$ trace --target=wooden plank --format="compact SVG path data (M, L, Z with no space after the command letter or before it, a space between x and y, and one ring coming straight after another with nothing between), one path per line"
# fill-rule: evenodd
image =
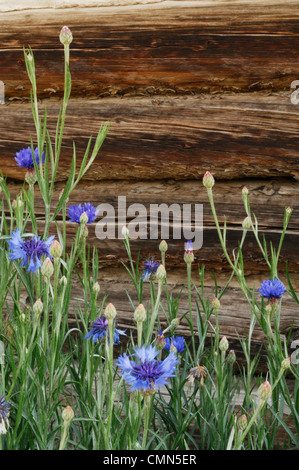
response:
M299 44L298 2L293 0L275 1L219 1L161 2L120 5L114 2L111 7L105 7L102 2L97 8L45 8L1 13L1 48L0 52L1 78L6 84L6 98L29 96L29 82L26 75L22 48L30 44L34 50L38 69L39 96L61 95L63 86L63 51L58 39L60 29L66 23L72 28L74 37L70 62L73 75L73 95L151 94L237 91L274 90L287 90L299 74L297 55Z
M226 219L228 226L236 226L240 228L243 219L246 215L241 195L243 186L248 187L251 210L257 217L259 225L265 232L269 229L282 229L284 209L288 207L294 208L288 227L292 230L299 230L299 207L297 206L299 197L299 182L292 182L285 179L243 179L245 180L216 181L213 192L216 210L221 223ZM205 226L214 226L214 220L210 209L206 190L199 180L178 181L172 180L134 181L110 180L98 182L85 181L77 186L72 193L68 204L76 204L84 202L91 202L96 206L103 203L112 205L115 209L116 220L118 220L118 198L122 196L126 198L127 207L135 203L143 204L149 214L151 204L159 204L164 203L170 206L174 203L180 205L191 204L193 210L195 204L202 204L204 222ZM44 205L36 184L35 191L35 212L38 217L44 217ZM22 182L9 182L8 187L12 201L22 191ZM52 211L56 207L60 193L64 187L64 182L56 183L53 195ZM194 213L192 209L191 219L194 223ZM127 216L127 221L132 220L132 217Z
M226 335L229 340L229 347L235 350L239 363L243 363L244 359L238 336L243 337L248 334L250 323L250 309L239 288L237 283L234 279L222 298L219 314L220 335ZM112 302L117 310L118 327L122 329L133 330L136 334L136 325L133 318L134 311L128 298L129 294L136 308L138 301L134 288L125 269L109 269L100 270L98 278L101 288L99 303L107 293L108 297L107 302ZM178 312L179 318L188 311L187 276L185 270L177 269L171 271L167 270L167 275L169 294L177 296L184 286ZM293 326L293 338L299 338L299 322L297 312L297 304L286 294L282 303L281 319L281 334L287 336ZM74 325L75 314L78 303L82 303L82 288L78 279L74 276L72 284L72 302L69 311L69 318L70 326ZM265 341L265 337L257 322L253 335L252 354L256 355ZM205 276L205 299L212 300L215 294L214 283L211 273L207 272ZM258 288L264 279L264 275L248 275L246 279L250 288ZM190 339L190 327L184 318L175 332ZM217 273L217 280L219 289L224 287L229 277L228 273L221 274ZM197 296L193 288L192 298L193 322L196 330L196 302ZM145 306L150 302L149 283L145 283L143 302ZM265 350L263 348L259 372L267 370ZM163 329L168 324L161 308L159 316ZM200 283L194 266L192 278L199 289ZM293 276L295 289L299 289L299 274ZM163 307L167 310L165 292L164 290L161 299ZM213 332L212 326L211 326L207 341L207 345ZM211 325L215 326L215 316L211 315ZM257 292L256 297L259 303L260 296ZM281 276L282 280L286 282L285 277ZM290 355L293 350L289 349Z
M161 98L109 98L97 100L71 100L68 110L61 163L58 174L58 180L66 180L72 154L73 140L77 145L78 162L82 158L90 135L96 135L102 121L111 121L111 127L99 155L85 178L93 180L114 179L140 179L147 180L172 178L177 179L201 179L206 170L210 170L217 179L239 179L243 177L264 177L291 176L299 179L298 137L299 121L298 108L290 102L288 93L280 93L269 96L250 94ZM29 104L14 104L1 107L0 122L0 136L1 168L4 174L11 178L24 179L24 172L17 167L13 158L16 151L30 144L30 135L35 135ZM41 111L46 105L48 112L48 122L51 135L54 139L55 120L58 114L60 102L49 100L42 102Z

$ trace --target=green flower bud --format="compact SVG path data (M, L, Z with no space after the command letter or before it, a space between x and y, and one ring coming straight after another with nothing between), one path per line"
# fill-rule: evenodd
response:
M243 200L246 200L248 197L249 192L246 186L244 186L242 190L242 196Z
M111 303L109 303L106 307L104 312L104 316L106 317L108 321L110 320L114 320L117 314L116 310L113 304Z
M226 336L223 336L219 344L219 347L220 351L225 352L226 352L229 346L228 340L227 340Z
M156 273L156 277L158 281L163 282L165 280L166 276L166 271L163 265L161 263L157 269Z
M62 286L66 286L67 284L67 280L66 276L62 276L59 282L60 285Z
M56 258L60 258L62 254L62 248L60 244L57 240L54 240L50 247L49 251L51 256L55 259Z
M26 172L25 177L25 181L30 185L28 186L33 186L36 182L37 181L37 177L35 171L36 170L30 170Z
M88 221L88 214L87 216L86 212L83 212L80 217L80 222L82 225L86 225Z
M93 286L93 293L95 294L96 298L100 292L100 285L97 281Z
M43 311L43 301L42 303L41 299L37 299L33 306L33 312L35 316L35 317L39 317Z
M74 417L74 412L70 405L63 409L62 416L62 418L65 424L69 424L73 419Z
M232 364L235 363L236 359L236 355L234 350L232 348L229 352L228 358L228 362Z
M61 29L60 36L60 42L64 45L70 45L73 39L72 33L71 33L70 29L66 26L65 26Z
M266 401L271 397L272 393L272 389L270 383L267 381L265 381L265 382L261 384L257 392L258 397L263 401Z
M281 364L281 368L284 370L286 370L290 368L290 357L288 357L284 359Z
M218 311L220 307L220 302L218 298L214 297L212 301L212 306L218 313Z
M215 182L214 178L210 172L208 171L207 171L204 176L203 179L203 184L207 189L211 189L214 186Z
M124 239L128 239L129 237L129 231L127 227L125 226L123 226L122 229L122 235Z
M51 260L48 256L44 261L41 269L42 275L47 278L50 278L52 275L54 270L52 261Z
M251 226L251 219L250 217L246 217L243 221L242 226L244 230L249 230Z
M174 318L171 322L171 328L175 328L179 325L180 321L180 318L176 317L178 318Z
M247 418L245 414L244 414L238 418L237 425L240 430L243 431L246 429L247 425Z
M166 241L164 240L163 240L160 242L159 249L161 253L165 253L168 249L168 245Z
M146 310L142 303L135 309L134 315L134 319L136 322L137 323L143 323L146 319Z

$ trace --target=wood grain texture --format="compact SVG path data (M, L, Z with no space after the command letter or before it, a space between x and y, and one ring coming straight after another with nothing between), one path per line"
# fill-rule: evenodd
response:
M124 268L122 269L106 269L100 270L98 278L101 288L99 302L108 294L107 303L112 302L117 308L118 328L132 330L136 333L136 324L133 318L134 310L128 298L129 293L135 308L139 303L132 284ZM219 314L220 335L226 335L230 343L230 347L235 351L240 364L244 359L238 336L247 335L250 324L250 309L234 279L222 298ZM167 271L169 293L176 298L183 287L185 287L182 293L178 313L179 318L188 310L188 295L186 285L187 279L185 270L178 269L174 272ZM281 335L287 335L291 329L299 336L298 306L291 298L286 295L283 300L281 315ZM72 285L72 300L69 314L71 327L75 325L76 310L82 302L82 289L79 281L75 276ZM252 354L256 355L266 340L264 334L257 323L253 335ZM215 294L214 282L210 273L206 273L204 294L205 298L212 300ZM190 327L184 318L175 332L190 339ZM263 279L262 275L258 276L246 276L250 288L258 287ZM228 280L229 274L217 274L218 289L223 288ZM193 322L196 332L196 304L197 296L193 288L192 297ZM145 283L143 303L150 306L149 283ZM259 368L259 372L267 370L265 350L263 348ZM159 316L163 328L167 326L166 318L161 307ZM195 284L200 288L196 267L194 265L192 277ZM215 318L212 314L208 338L213 334L213 326L215 326ZM293 277L295 288L299 287L299 278L297 274ZM161 298L162 305L166 309L166 298L164 290ZM256 297L259 303L259 296L257 292ZM281 280L285 281L284 275Z
M105 8L102 3L98 8L45 8L1 13L1 47L0 51L1 79L5 82L7 99L28 96L30 83L26 77L22 46L31 45L34 51L38 69L39 96L61 95L63 87L63 51L57 37L61 28L65 23L72 29L74 37L70 62L73 75L73 96L101 95L150 94L238 91L275 90L289 90L291 82L299 77L298 49L299 45L299 8L297 1L254 1L236 2L226 1L160 2L137 4L117 4Z
M74 140L77 147L78 162L82 159L90 134L95 136L101 124L105 121L111 121L111 127L99 155L85 178L93 180L118 179L140 179L144 180L163 179L201 179L206 170L210 170L217 179L239 179L243 177L262 177L267 178L281 176L299 178L298 138L299 134L299 114L296 105L291 104L288 92L264 96L253 94L246 94L213 96L199 95L193 97L133 98L108 98L96 100L78 99L70 101L65 127L65 135L58 179L65 180L69 170ZM0 144L1 160L0 167L4 174L15 179L23 179L25 173L17 167L13 158L16 151L30 144L30 136L35 134L29 103L2 105L0 117ZM60 102L53 100L41 102L40 109L41 114L46 105L48 112L48 126L53 139Z
M293 207L293 212L288 226L290 230L299 230L299 182L282 179L243 179L245 180L216 181L213 192L215 205L220 222L224 223L224 216L229 227L240 228L243 220L246 215L241 195L242 190L244 186L248 187L251 210L257 217L261 228L266 231L270 229L282 230L284 207ZM149 213L151 204L159 204L163 202L169 206L174 203L182 205L191 204L193 208L195 204L203 204L204 225L209 226L215 225L208 201L207 193L201 182L197 180L177 181L173 179L168 180L136 181L111 180L98 182L86 181L78 185L72 193L68 204L77 204L81 202L91 202L96 206L103 203L110 204L115 208L116 220L118 220L118 196L126 196L126 206L136 203L143 204ZM36 184L35 191L35 211L38 217L44 217L44 205ZM11 200L15 199L22 189L22 182L15 182L9 181L8 186ZM55 187L53 197L52 212L57 205L60 192L64 189L64 182L58 182ZM192 219L194 223L194 214L192 210ZM127 222L133 218L128 216Z
M184 266L183 254L185 236L181 229L182 240L174 240L172 227L182 221L182 213L183 204L190 204L192 208L191 227L194 231L195 223L194 212L195 204L203 204L203 247L196 252L197 262L217 271L229 269L223 255L205 189L197 180L180 182L156 180L151 182L104 181L100 184L88 182L79 186L72 194L69 204L76 204L80 202L91 202L95 205L109 204L115 209L116 237L118 237L118 196L126 196L126 210L133 203L143 204L148 214L147 229L140 232L147 236L147 240L132 240L132 253L135 259L140 249L144 261L149 255L159 256L159 240L149 240L150 214L151 204L178 204L181 210L180 219L173 219L170 213L169 248L166 257L170 267ZM214 189L215 205L222 225L226 217L228 229L227 241L230 252L237 247L242 235L241 225L245 215L241 194L242 187L246 184L250 193L251 210L258 218L261 238L264 232L268 243L272 242L274 246L278 246L283 224L283 215L285 206L294 207L282 251L279 266L283 274L287 261L291 271L299 272L298 215L298 204L299 182L291 183L284 180L244 180L216 183ZM101 240L97 238L94 223L89 228L88 242L99 249L100 266L120 266L120 262L128 259L121 240ZM246 269L250 273L267 271L266 265L262 258L257 244L251 232L249 231L244 248L244 260ZM41 221L44 215L44 205L36 189L35 212ZM68 248L72 242L77 224L67 223ZM8 186L12 201L21 190L21 184L11 183ZM59 194L64 185L60 182L55 189L52 211L56 206ZM125 219L128 224L135 216L131 215ZM41 223L40 234L44 230ZM57 232L53 225L52 233ZM161 220L159 224L161 230ZM159 239L161 234L159 229Z

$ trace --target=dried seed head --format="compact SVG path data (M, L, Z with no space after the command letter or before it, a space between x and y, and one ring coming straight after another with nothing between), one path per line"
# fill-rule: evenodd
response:
M190 369L189 372L187 379L189 384L192 385L194 385L195 380L200 381L201 388L204 384L204 381L207 376L207 371L205 367L203 366L199 366L199 365L195 367Z

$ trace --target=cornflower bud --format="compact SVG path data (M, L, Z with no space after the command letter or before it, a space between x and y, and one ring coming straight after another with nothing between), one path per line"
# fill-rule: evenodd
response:
M180 321L180 318L176 317L178 318L174 318L171 322L171 328L175 328L179 325Z
M220 307L220 302L218 298L216 297L214 297L212 301L212 306L218 313L218 311Z
M190 240L186 242L185 246L185 250L184 261L187 263L185 264L190 264L194 261L193 246L192 241Z
M272 389L270 384L267 380L260 385L260 386L257 392L258 397L263 401L266 401L271 397L272 393Z
M246 200L248 197L249 192L247 187L245 185L242 190L242 196L243 200Z
M100 292L100 285L97 281L93 286L93 293L95 294L96 298Z
M164 240L163 240L160 242L159 249L161 253L165 253L168 249L168 245L166 241Z
M165 280L166 276L166 271L163 265L161 263L157 269L156 273L156 277L159 282L163 282Z
M66 26L65 26L61 29L60 34L60 42L64 45L70 45L73 39L72 33L71 33L70 29Z
M286 369L290 368L290 357L285 358L282 362L281 365L282 370L288 370Z
M134 315L134 319L136 322L137 323L143 323L146 319L146 311L144 306L142 305L144 304L139 304L137 308L135 310Z
M243 221L242 226L244 230L249 230L251 226L251 219L248 215Z
M240 430L243 431L246 429L247 425L247 418L245 414L242 415L238 418L237 425Z
M50 278L52 275L54 270L52 261L51 260L48 256L44 261L41 269L42 275L47 278Z
M42 303L41 299L37 299L33 306L33 312L36 318L38 318L41 314L43 310L43 301Z
M74 417L74 412L70 405L63 409L62 416L62 418L65 424L69 424L73 419Z
M203 177L203 184L206 189L212 189L215 183L214 177L212 175L208 170Z
M227 340L226 336L223 336L219 344L219 348L221 352L226 352L229 346L228 340Z
M51 256L55 259L56 258L60 258L62 254L62 248L60 244L57 240L54 240L50 247L49 251Z
M67 280L66 276L62 276L59 282L60 285L62 286L66 286L67 284Z
M113 304L111 303L109 303L106 307L104 312L104 316L106 317L108 321L110 320L114 320L117 314L116 310Z
M86 212L83 212L80 217L80 222L82 225L86 225L88 221L88 216Z
M29 186L33 186L36 182L37 181L37 177L35 171L36 170L28 170L25 175L25 180Z
M234 350L232 348L229 352L228 358L228 362L232 364L236 361L236 355Z
M124 239L128 239L129 237L129 231L127 227L125 226L123 226L122 229L122 235Z

